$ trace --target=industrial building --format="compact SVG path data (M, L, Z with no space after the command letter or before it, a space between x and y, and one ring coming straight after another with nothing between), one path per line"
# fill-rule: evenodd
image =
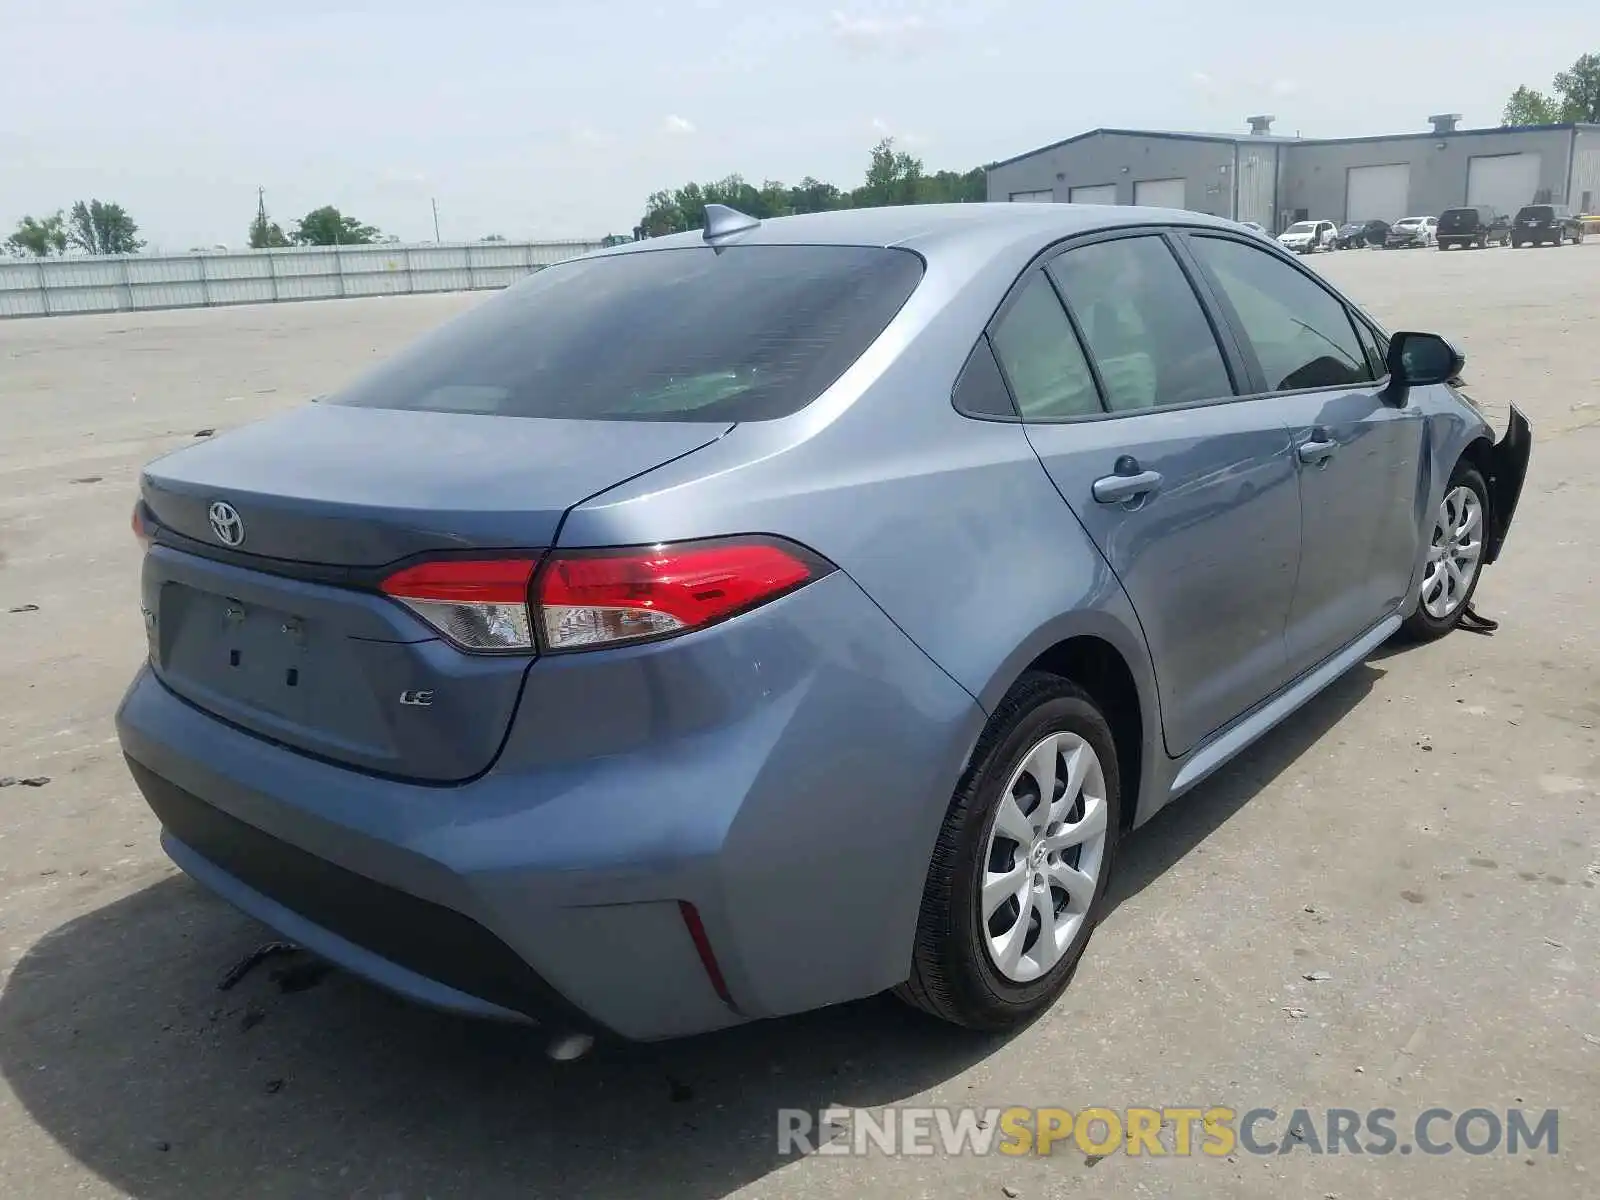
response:
M1508 214L1529 203L1568 203L1575 212L1593 213L1600 204L1600 125L1573 124L1489 129L1459 129L1457 115L1431 116L1431 131L1384 136L1323 139L1274 136L1271 116L1252 117L1250 134L1212 134L1099 128L992 165L986 174L989 201L1051 201L1183 208L1261 225L1275 233L1299 219L1395 221L1409 215L1434 215L1461 204L1486 204Z

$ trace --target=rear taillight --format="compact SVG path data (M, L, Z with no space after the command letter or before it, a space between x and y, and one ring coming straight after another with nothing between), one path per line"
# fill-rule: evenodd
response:
M529 603L529 584L537 562L527 559L503 559L495 560L445 560L428 562L402 569L384 581L381 588L459 646L472 651L526 651L533 648Z
M482 652L532 650L535 644L548 651L571 651L660 639L711 625L770 602L832 571L834 566L803 548L777 538L738 537L643 547L555 552L541 565L530 559L432 561L403 569L384 581L382 589L463 649Z
M131 520L132 531L142 548L147 550L153 541L153 531L145 515L143 501L136 501L133 508Z
M831 565L802 548L782 540L751 537L607 550L558 552L541 570L535 588L543 645L553 652L655 639L702 628L767 603L831 571Z

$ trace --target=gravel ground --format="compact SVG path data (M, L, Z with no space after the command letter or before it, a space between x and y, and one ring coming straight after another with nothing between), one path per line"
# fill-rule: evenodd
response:
M1600 244L1565 250L1335 254L1312 260L1391 326L1440 329L1465 348L1472 391L1496 413L1514 398L1535 423L1534 463L1513 537L1479 591L1479 610L1504 622L1495 637L1458 634L1426 648L1380 653L1131 841L1115 888L1117 900L1066 999L1011 1040L980 1040L924 1022L885 999L685 1042L551 1065L528 1035L420 1012L345 978L269 962L223 993L220 977L269 934L188 883L167 862L115 746L110 714L143 653L129 508L139 465L158 454L309 398L480 297L393 298L209 311L0 322L0 775L50 780L0 789L0 1168L9 1196L90 1197L791 1197L1576 1197L1600 1188L1600 864L1596 565L1582 547L1600 544ZM780 1156L776 1110L833 1106L1267 1107L1395 1109L1402 1142L1423 1109L1560 1109L1558 1154L1267 1155L1095 1158L1066 1143L1050 1156Z

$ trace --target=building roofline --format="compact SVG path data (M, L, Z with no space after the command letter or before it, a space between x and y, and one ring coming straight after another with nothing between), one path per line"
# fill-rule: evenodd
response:
M1298 144L1306 139L1273 135L1243 134L1213 134L1192 132L1145 130L1111 127L1099 127L1059 141L1024 152L990 164L990 170L1024 160L1035 156L1094 136L1107 135L1230 144L1241 143Z
M1478 136L1548 132L1570 132L1581 127L1580 123L1569 122L1537 125L1480 127L1443 132L1429 131L1333 138L1302 138L1298 145L1342 145L1406 140L1448 140L1457 138Z
M1422 139L1444 139L1512 133L1600 131L1600 124L1568 122L1564 123L1520 126L1482 127L1441 132L1430 131L1334 138L1311 138L1250 134L1216 134L1100 127L988 164L985 171L991 171L1097 136L1106 135L1225 144L1251 144L1260 143L1295 146L1342 145Z

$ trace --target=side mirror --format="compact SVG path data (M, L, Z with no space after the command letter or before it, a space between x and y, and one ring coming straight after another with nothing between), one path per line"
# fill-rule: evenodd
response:
M1391 386L1398 389L1444 384L1457 378L1465 364L1465 357L1445 339L1435 334L1419 332L1398 332L1391 336L1386 363L1391 379Z

